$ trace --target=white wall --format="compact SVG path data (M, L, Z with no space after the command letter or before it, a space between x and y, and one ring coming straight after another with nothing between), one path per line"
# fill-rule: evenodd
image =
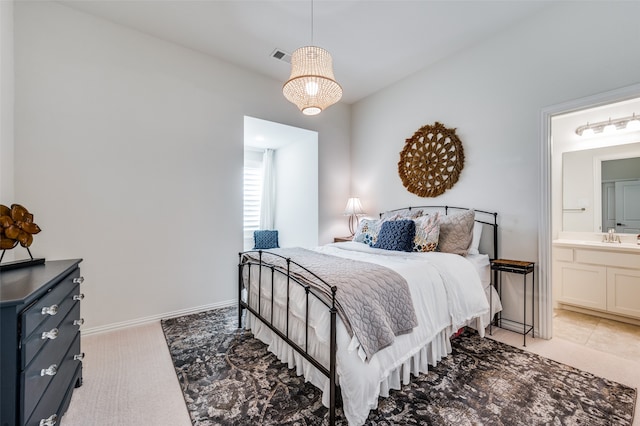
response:
M366 212L381 211L388 208L431 203L470 206L499 212L501 257L537 261L538 247L538 207L541 200L540 177L540 115L545 107L640 82L640 56L634 53L640 51L640 27L637 22L640 6L639 2L561 2L485 42L438 63L354 105L352 112L352 192L360 195ZM435 199L422 199L405 191L397 172L397 162L404 143L421 126L437 121L456 129L465 149L466 162L458 183L450 190ZM504 295L505 317L522 319L522 280L518 275L510 280L514 285L508 285ZM611 48L622 43L625 48Z
M13 1L0 1L0 204L10 205L14 200L13 196L14 184L13 168L14 150L14 59L13 36ZM8 254L4 260L8 259Z
M348 195L349 161L349 107L335 105L316 118L305 117L281 96L281 83L240 69L227 63L51 2L20 2L15 5L15 193L33 213L42 230L33 244L34 255L55 259L82 257L85 278L83 312L88 330L98 330L204 306L225 303L237 298L237 253L242 250L242 202L243 116L248 115L319 131L320 186L319 213L320 241L328 241L340 232L342 221L341 210Z
M318 145L315 133L298 129L300 140L277 149L275 156L276 169L276 202L275 229L279 229L279 243L281 247L314 247L318 245L318 230L317 226L318 212L318 161Z
M594 183L594 159L592 150L586 151L565 152L563 156L562 181L562 190L563 197L561 206L563 219L562 228L563 231L594 231L594 219L596 211L601 211L602 207L595 204ZM582 208L586 209L584 211L578 210Z

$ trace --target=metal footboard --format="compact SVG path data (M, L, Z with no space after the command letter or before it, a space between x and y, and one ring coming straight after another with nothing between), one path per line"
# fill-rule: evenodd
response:
M252 314L329 379L330 391L329 424L335 425L337 388L336 377L336 358L337 342L336 323L337 319L336 298L337 288L328 284L314 273L303 266L290 259L269 251L269 256L277 256L286 261L286 269L274 265L264 261L262 249L239 253L238 274L239 272L238 293L239 306L238 313L238 327L242 328L242 314L244 308ZM329 369L316 359L308 350L309 314L309 302L311 296L326 306L330 314L330 328ZM289 322L291 309L290 300L290 290L292 285L296 285L304 289L306 300L304 325L305 329L304 343L302 347L290 337ZM286 278L286 318L284 330L280 329L274 322L275 276L281 276ZM291 272L292 265L302 269L314 277L318 286L326 287L331 293L330 299L318 292L313 288L297 279ZM265 271L270 275L271 289L271 300L270 319L262 313L263 275ZM251 275L258 273L257 284L257 310L251 306ZM247 256L250 253L258 253L258 260ZM245 301L242 296L243 289L247 290ZM247 273L247 283L244 282L245 268Z

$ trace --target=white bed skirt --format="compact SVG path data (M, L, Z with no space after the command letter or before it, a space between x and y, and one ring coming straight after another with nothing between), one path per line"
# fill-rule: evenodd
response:
M416 353L408 357L394 368L387 372L384 380L380 382L379 395L370 399L367 407L351 407L351 416L362 417L364 413L377 408L378 404L378 396L388 398L390 390L399 390L402 386L410 383L412 376L416 377L428 372L429 366L434 367L452 351L450 338L457 330L447 329L443 330L430 342L425 345ZM304 379L323 391L322 403L325 407L329 407L329 379L324 375L259 320L254 317L251 313L247 312L247 329L251 329L255 337L268 345L268 350L274 354L282 362L287 364L290 369L295 368L297 376L304 376ZM476 320L471 320L468 325L473 328L480 328L480 334L484 335L484 327L476 326ZM338 373L337 383L340 384L340 365L337 365ZM350 422L348 424L363 424L366 417L362 421Z
M433 340L425 345L415 354L400 362L398 366L387 372L386 377L380 384L379 396L388 397L391 389L399 390L404 385L410 383L411 375L417 376L428 371L429 366L435 366L444 357L451 353L450 337L455 330L447 329L441 331ZM255 337L268 345L268 350L274 354L282 362L287 364L289 368L295 368L297 376L304 376L304 379L323 391L322 404L329 408L329 379L259 320L254 317L251 313L247 312L247 329L251 330ZM369 402L368 407L357 407L357 411L361 412L366 409L368 411L377 408L378 395ZM337 368L338 372L337 383L340 384L340 364ZM347 333L342 324L343 331Z

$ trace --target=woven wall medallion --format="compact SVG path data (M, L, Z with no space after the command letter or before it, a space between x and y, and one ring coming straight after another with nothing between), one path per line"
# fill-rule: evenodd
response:
M464 154L462 144L455 132L455 128L450 129L438 122L434 124L422 126L411 138L406 139L404 147L400 154L400 159L398 163L398 171L403 184L408 191L422 197L436 197L452 187L457 182L464 165Z

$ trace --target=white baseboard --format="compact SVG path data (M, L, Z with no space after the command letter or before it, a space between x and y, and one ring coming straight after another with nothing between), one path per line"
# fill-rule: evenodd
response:
M237 299L233 300L227 301L179 310L141 318L115 323L97 327L93 327L81 330L83 335L89 335L113 331L130 327L146 324L168 318L173 318L219 308L233 306L237 306L238 302Z

